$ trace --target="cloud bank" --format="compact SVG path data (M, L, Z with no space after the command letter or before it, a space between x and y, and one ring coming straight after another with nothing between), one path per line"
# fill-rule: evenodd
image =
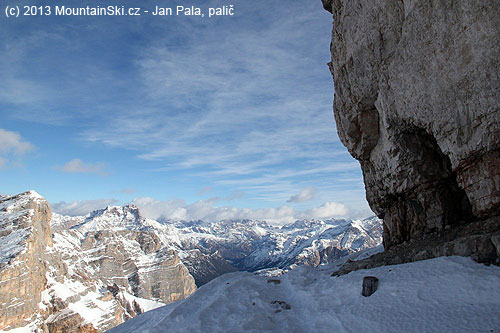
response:
M62 215L77 216L82 216L87 214L95 210L101 209L107 206L112 205L117 205L118 201L114 199L97 199L93 200L74 201L70 203L64 202L50 203L52 210L57 213Z
M153 219L178 220L202 220L211 222L215 222L223 220L244 219L249 219L265 221L272 224L280 225L293 222L300 219L323 219L339 217L347 217L349 213L348 209L344 204L333 202L327 202L320 206L301 211L295 209L286 205L275 207L258 209L250 208L240 208L229 206L220 207L215 205L219 199L215 198L205 200L201 200L188 205L184 200L175 199L166 201L158 200L149 197L135 198L132 203L138 206L143 216ZM99 200L78 201L74 201L70 203L62 202L52 204L53 210L60 214L74 216L87 214L94 210L103 208L108 205L116 205L118 200L112 199L97 199Z
M230 206L215 206L217 199L201 200L191 204L187 204L181 200L160 201L152 198L145 197L135 199L131 202L138 206L144 216L154 219L181 220L201 220L213 222L222 220L241 219L249 219L266 221L273 224L280 224L291 223L299 219L324 219L338 217L347 217L349 211L346 206L340 203L332 202L328 202L318 207L300 211L286 205L275 207L258 209L250 208L238 208Z

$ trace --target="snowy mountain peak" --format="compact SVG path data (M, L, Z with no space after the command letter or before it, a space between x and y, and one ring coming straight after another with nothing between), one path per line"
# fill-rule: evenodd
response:
M31 198L36 199L45 199L45 198L35 191L34 190L30 190L20 195L24 195L23 194Z
M0 281L12 281L9 289L16 290L18 281L10 278L14 271L21 277L28 270L32 276L25 280L28 286L38 283L23 302L32 306L27 318L33 313L40 315L38 321L30 324L36 327L46 324L54 328L69 324L65 320L71 312L73 326L83 323L99 330L108 329L129 318L160 305L184 298L200 286L223 274L240 270L256 271L264 269L268 275L279 274L302 265L317 266L379 244L382 232L380 220L299 220L283 228L256 220L226 220L218 222L196 221L155 221L142 216L139 208L135 205L109 206L84 216L65 216L52 214L48 203L36 191L27 191L16 196L0 196L0 259L0 269L4 263L4 276L0 270ZM7 314L13 319L17 315L14 306L17 298L8 296L13 305ZM31 302L32 295L37 295L37 299ZM0 313L0 328L3 321Z
M9 197L13 199L21 199L23 198L28 199L32 199L45 200L45 198L35 191L34 190L30 190L13 196L9 195L2 196L5 197L3 198Z
M0 202L3 206L1 209L6 212L14 210L18 207L23 207L24 204L29 201L36 201L38 202L46 199L34 190L30 190L16 195L4 195L0 196Z
M0 194L0 200L13 199L27 198L36 199L41 199L45 200L45 198L33 190L30 190L16 195L12 195L6 194L4 195Z
M138 207L132 204L128 204L123 206L107 206L106 208L95 211L86 216L84 222L81 224L73 227L74 229L78 229L84 232L92 231L107 230L139 229L145 227L144 223L146 220L141 214Z
M318 220L312 219L310 220L297 220L293 223L284 225L282 228L285 229L297 229L310 228L315 225L318 225L325 224L325 222Z

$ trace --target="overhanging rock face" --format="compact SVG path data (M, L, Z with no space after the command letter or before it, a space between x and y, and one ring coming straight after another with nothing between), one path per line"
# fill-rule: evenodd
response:
M409 240L419 239L430 233L445 233L456 226L479 220L498 220L500 208L500 4L497 0L470 1L466 0L393 1L367 0L323 0L323 6L333 14L333 25L331 49L332 57L331 69L335 84L334 112L339 136L350 152L361 164L369 204L376 214L384 220L384 244L386 249Z

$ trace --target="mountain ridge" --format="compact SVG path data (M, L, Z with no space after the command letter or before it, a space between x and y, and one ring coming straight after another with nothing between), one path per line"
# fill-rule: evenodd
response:
M242 270L255 271L261 275L277 275L301 265L316 266L365 248L381 243L381 222L375 218L357 221L339 220L301 220L279 227L257 220L227 220L216 223L201 221L158 221L145 218L136 205L108 206L83 216L64 216L51 212L50 206L44 198L33 190L14 196L0 196L0 244L7 244L15 250L1 252L4 264L0 270L0 287L11 275L22 277L23 272L15 267L21 267L30 272L34 266L39 275L30 294L37 295L21 302L26 309L16 315L7 312L0 322L0 329L19 327L49 331L70 330L84 332L103 331L146 311L184 298L191 294L200 286L223 274ZM9 300L16 299L13 291L6 287L0 300L1 307L9 307ZM21 235L15 234L15 226L21 226Z

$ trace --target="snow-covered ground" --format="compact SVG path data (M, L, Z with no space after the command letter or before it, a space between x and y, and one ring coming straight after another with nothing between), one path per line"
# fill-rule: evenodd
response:
M136 332L260 332L264 331L283 332L500 332L500 267L478 264L468 257L442 257L413 263L356 271L343 276L330 277L333 267L323 266L316 268L302 266L279 277L280 284L265 277L243 272L230 273L213 280L186 299L145 313L109 331L113 333ZM369 275L380 278L378 291L369 297L361 296L362 278Z

